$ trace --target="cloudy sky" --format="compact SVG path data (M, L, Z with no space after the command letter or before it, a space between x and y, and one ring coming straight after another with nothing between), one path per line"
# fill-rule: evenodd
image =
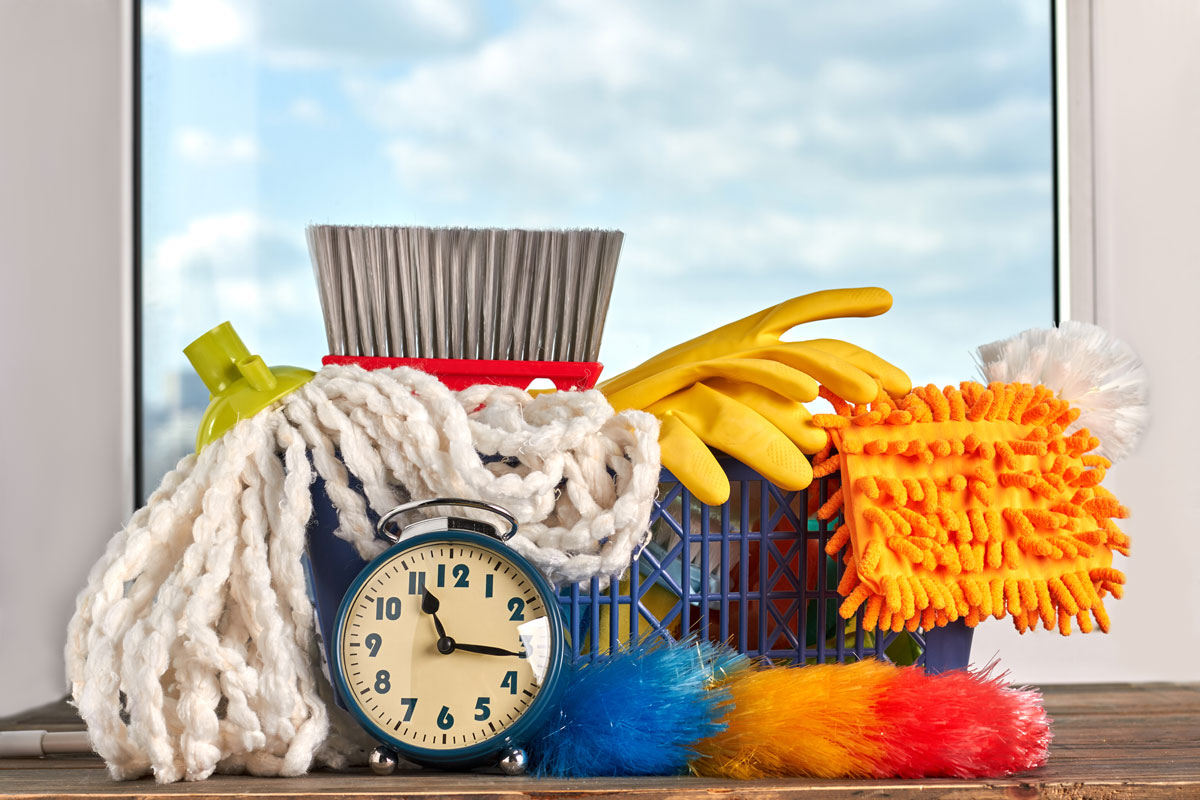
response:
M951 382L972 376L971 347L1052 320L1051 134L1048 2L1036 1L895 0L849 3L815 0L465 2L458 0L157 0L143 2L145 401L167 427L147 430L148 447L176 457L192 416L168 412L187 367L180 348L225 318L267 362L316 366L327 347L302 229L308 222L620 228L627 233L601 354L610 375L695 334L792 296L822 288L875 284L892 290L896 304L886 317L827 324L803 335L838 335L877 350L922 382Z

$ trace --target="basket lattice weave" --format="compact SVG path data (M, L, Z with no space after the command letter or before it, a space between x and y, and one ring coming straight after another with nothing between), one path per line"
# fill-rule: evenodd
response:
M731 499L721 506L702 506L668 470L663 471L660 494L652 513L653 543L634 558L627 578L602 589L599 580L563 587L560 597L574 657L589 660L603 658L628 642L679 638L686 635L730 644L741 652L780 663L804 664L853 661L900 652L933 673L967 666L972 631L959 622L931 631L900 632L863 630L863 608L847 621L836 613L842 599L836 590L846 566L824 554L826 542L842 521L838 518L822 521L807 513L829 499L831 478L819 478L806 491L786 491L772 484L755 471L730 458L721 460L732 485Z

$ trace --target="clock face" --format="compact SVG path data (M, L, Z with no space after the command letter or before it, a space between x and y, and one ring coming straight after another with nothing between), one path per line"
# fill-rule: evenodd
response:
M395 743L425 750L451 751L479 745L501 735L521 718L540 694L551 670L555 632L546 601L534 580L499 548L441 538L411 545L377 563L343 608L338 646L339 667L347 689L345 700Z

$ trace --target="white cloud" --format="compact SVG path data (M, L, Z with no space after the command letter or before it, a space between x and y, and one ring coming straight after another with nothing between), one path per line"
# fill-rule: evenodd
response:
M146 34L164 41L175 51L188 55L240 47L272 64L303 68L405 59L473 41L482 33L484 12L482 0L355 0L343 3L317 0L162 0L143 9L143 23Z
M829 286L879 284L893 289L898 303L887 319L854 323L853 337L937 375L968 369L967 347L1042 322L1049 289L1028 281L1050 271L1049 102L1038 72L1046 51L1045 29L1029 28L1034 1L980 6L931 1L852 4L763 2L750 5L701 0L686 6L613 0L603 3L563 1L514 6L511 18L494 25L476 4L298 1L294 4L249 3L256 53L277 65L335 66L364 126L361 142L376 137L401 186L379 205L403 209L421 223L622 227L628 232L603 355L615 367L786 297ZM189 271L200 276L205 236L236 244L237 219L227 217L218 229L191 229ZM338 105L314 94L283 104L292 118L318 124ZM256 220L245 241L270 242L277 236ZM315 299L306 261L292 254L293 267ZM232 290L242 285L232 272L220 284ZM945 355L962 349L962 369Z
M678 278L696 274L734 270L760 279L783 273L805 274L828 281L835 272L889 258L894 263L908 263L933 256L947 246L946 235L937 227L923 222L900 222L853 215L804 215L792 213L767 212L726 217L664 214L654 215L642 221L623 261L623 267L641 274L655 273Z
M177 153L185 160L204 165L231 163L246 163L256 161L259 155L259 149L256 140L248 135L237 135L226 138L220 138L207 131L191 127L179 129L175 135L175 145Z
M142 12L143 30L147 36L164 40L173 49L181 53L190 54L226 49L243 44L247 39L250 27L248 19L240 9L227 0L168 0L162 2L146 5Z
M970 41L905 57L832 41L820 18L837 12L817 10L812 25L796 27L805 14L787 14L788 6L748 14L717 4L699 4L692 14L673 14L658 5L612 2L601 5L565 2L539 8L477 47L425 61L398 80L354 77L345 86L363 114L393 136L385 149L406 186L453 199L463 196L462 185L521 185L522 196L540 196L554 208L569 187L577 196L637 184L694 191L719 191L733 183L756 185L757 194L785 199L791 188L823 182L825 174L871 173L863 189L896 173L952 169L984 174L992 161L1023 152L1012 143L1042 131L1050 113L1043 94L1032 98L995 91L995 76L964 89L957 84L1005 70L983 58L962 54ZM832 20L846 30L877 29L858 20ZM937 96L965 92L964 100L940 108ZM1006 167L1037 171L1045 164L1021 163ZM985 40L988 25L968 27Z
M412 20L420 27L430 32L439 34L447 39L456 40L465 38L470 35L475 26L475 16L478 10L463 3L444 0L409 0L407 5Z
M181 351L185 346L221 322L230 321L252 353L260 354L269 365L287 364L316 369L326 349L321 313L301 228L264 220L252 212L241 211L195 219L182 229L163 237L147 255L147 267L143 272L144 327L142 340L148 436L146 474L152 483L183 454L191 450L207 393Z
M148 309L147 357L162 363L179 362L179 349L224 319L232 321L249 345L270 363L312 364L322 353L324 334L320 309L302 229L265 220L251 212L241 211L191 220L183 230L164 237L150 254L144 285L144 300Z
M358 110L388 137L384 149L407 196L419 197L429 222L470 220L505 225L617 225L627 232L603 356L618 370L655 350L795 294L838 285L885 285L898 300L888 319L851 324L849 335L910 365L922 380L967 377L967 348L991 335L1049 319L1050 232L1049 91L1035 80L1045 50L1044 29L1030 31L1025 6L998 5L968 13L954 3L870 3L875 15L840 4L769 5L690 4L686 15L664 5L614 1L603 4L560 2L529 9L514 25L475 46L422 62L398 79L356 75L344 83Z
M325 125L330 121L325 109L317 100L307 97L301 97L293 101L288 108L289 116L298 121L313 125Z

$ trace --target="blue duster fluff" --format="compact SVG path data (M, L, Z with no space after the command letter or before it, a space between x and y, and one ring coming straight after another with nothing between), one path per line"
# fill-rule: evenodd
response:
M714 682L749 665L746 659L731 650L692 640L664 645L641 645L621 652L607 660L579 664L571 668L562 707L529 746L530 765L537 776L572 777L651 775L673 775L685 772L696 743L722 730L719 720L729 699L724 690L710 688Z

